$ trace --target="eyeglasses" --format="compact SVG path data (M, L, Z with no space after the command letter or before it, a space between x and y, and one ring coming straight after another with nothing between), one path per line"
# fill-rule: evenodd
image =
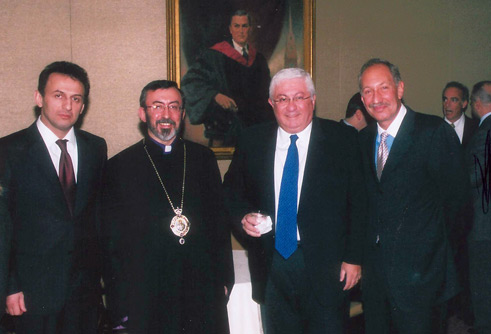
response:
M292 98L288 97L281 97L275 100L272 101L276 102L274 103L280 106L285 106L290 104L290 102L294 102L296 104L302 103L303 102L312 97L310 96L305 97L301 96L296 96Z
M167 108L169 111L170 112L177 112L182 110L183 109L182 106L175 104L171 104L167 105L163 104L153 104L155 105L146 106L146 108L152 111L158 112L162 112L163 111Z

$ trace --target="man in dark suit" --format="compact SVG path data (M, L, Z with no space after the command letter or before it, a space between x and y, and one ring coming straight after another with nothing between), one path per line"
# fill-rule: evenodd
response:
M7 312L13 315L17 333L71 333L97 333L97 308L100 301L100 263L96 231L96 210L103 167L107 157L107 147L103 139L73 127L84 110L88 97L90 86L86 71L74 63L56 62L47 66L40 74L38 88L35 94L36 103L40 110L40 117L30 127L0 139L0 182L5 189L1 200L6 204L12 224L13 233L10 260L8 295L6 303Z
M469 278L469 262L467 240L468 233L470 228L471 214L470 210L464 210L455 217L457 221L450 225L449 235L449 239L453 249L455 262L458 275L462 290L456 297L449 302L449 311L450 315L455 314L460 317L469 325L473 323L470 297ZM477 130L479 122L475 119L468 117L464 114L468 106L469 98L469 92L467 87L459 82L453 81L447 83L442 92L442 109L445 121L453 127L458 136L464 150L471 138Z
M269 104L273 107L277 122L261 125L248 129L240 139L231 164L224 180L236 234L248 250L254 299L265 306L265 323L268 334L282 333L342 333L344 292L352 287L360 280L361 269L360 264L366 199L363 184L360 155L356 143L356 133L333 121L323 120L314 117L315 89L310 75L301 69L289 68L279 72L271 79ZM260 225L256 218L258 210L269 214L270 219Z
M478 334L491 333L491 232L491 214L489 210L489 192L491 188L491 116L491 81L482 81L474 85L471 97L471 105L473 113L480 119L479 129L469 143L466 154L468 171L471 179L471 190L474 216L473 224L469 238L470 276L472 302L475 319L474 327Z
M464 202L466 181L457 136L450 126L437 117L417 113L402 104L404 88L398 68L385 60L372 59L363 65L359 77L359 82L362 99L369 113L377 122L360 132L361 147L369 200L369 220L367 229L363 267L363 292L367 334L378 334L389 333L391 322L399 334L409 333L414 334L431 333L431 319L432 309L438 302L454 295L458 289L452 255L446 235L446 215L452 216Z
M362 102L360 93L358 92L352 96L348 103L345 114L345 118L339 122L358 131L360 131L364 128L370 123L373 122L373 118L369 115L365 107Z
M465 147L474 133L477 131L478 125L477 121L465 115L469 100L469 92L467 86L455 81L448 82L442 92L442 110L445 121L453 127L457 134L462 145Z
M157 80L145 85L140 96L139 118L146 124L145 138L119 153L108 161L104 182L102 217L103 244L106 256L104 279L107 289L107 301L115 326L127 327L130 333L163 334L191 333L196 334L224 334L229 332L226 303L234 281L230 233L227 213L225 208L220 175L215 156L210 149L180 138L180 128L185 115L185 100L175 81Z

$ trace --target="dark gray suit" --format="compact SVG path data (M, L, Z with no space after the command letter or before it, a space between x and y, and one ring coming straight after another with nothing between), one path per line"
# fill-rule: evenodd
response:
M466 151L467 165L471 181L471 189L473 209L473 222L468 241L469 245L471 290L473 306L475 318L475 328L480 333L491 333L491 282L490 278L491 272L491 213L489 212L490 206L491 172L491 117L487 117L483 122L469 143Z
M376 177L375 157L376 123L370 125L360 133L361 146L369 197L369 219L366 242L363 280L364 306L367 324L367 333L386 334L389 311L397 328L404 333L429 333L431 307L439 300L448 299L458 291L456 276L452 255L447 239L445 224L458 210L464 201L466 180L457 136L451 127L438 117L416 113L408 108L391 149L380 180ZM391 306L390 311L386 306L387 300ZM413 317L403 318L410 313Z
M57 173L43 140L35 123L28 128L0 139L0 170L1 184L6 188L2 200L7 206L13 229L8 291L8 295L23 291L28 315L38 315L43 316L57 314L64 310L65 314L70 311L65 309L68 302L74 307L73 312L75 317L85 311L91 312L95 311L100 300L100 262L96 222L96 214L102 170L107 157L107 148L104 140L81 130L75 130L78 149L78 175L74 216L72 217L66 203Z

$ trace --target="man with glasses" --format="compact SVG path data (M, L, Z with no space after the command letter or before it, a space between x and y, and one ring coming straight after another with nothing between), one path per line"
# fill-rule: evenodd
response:
M110 159L104 179L102 214L102 224L105 264L104 281L106 285L108 306L115 327L127 327L130 333L195 333L220 334L229 332L226 305L233 283L233 270L230 235L223 199L220 175L215 157L209 149L180 138L180 130L185 113L183 95L174 81L160 80L151 82L144 87L141 93L138 113L147 130L143 139Z
M346 291L354 286L361 277L361 251L366 200L361 173L361 161L356 142L356 133L338 123L313 117L316 99L315 89L310 75L302 69L290 68L279 71L271 81L269 102L273 108L276 122L256 126L246 130L240 138L231 164L224 181L235 233L248 250L254 299L264 306L266 332L270 334L281 333L342 333ZM262 224L258 218L257 210L269 216Z

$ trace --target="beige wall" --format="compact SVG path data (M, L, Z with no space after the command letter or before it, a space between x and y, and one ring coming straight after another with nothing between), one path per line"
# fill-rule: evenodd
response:
M27 126L34 120L32 109L34 105L33 96L39 73L47 63L63 59L78 63L88 71L92 86L90 106L82 128L106 138L109 145L109 154L113 155L139 139L137 111L139 92L146 82L166 76L165 0L109 0L105 1L57 0L0 0L0 137ZM491 0L374 0L316 0L316 84L318 92L318 116L336 119L342 118L347 100L357 89L356 75L363 62L373 56L384 57L399 65L406 87L405 97L408 104L417 110L435 114L440 114L440 96L442 87L448 80L458 80L470 86L477 81L491 78L491 39L490 34Z

